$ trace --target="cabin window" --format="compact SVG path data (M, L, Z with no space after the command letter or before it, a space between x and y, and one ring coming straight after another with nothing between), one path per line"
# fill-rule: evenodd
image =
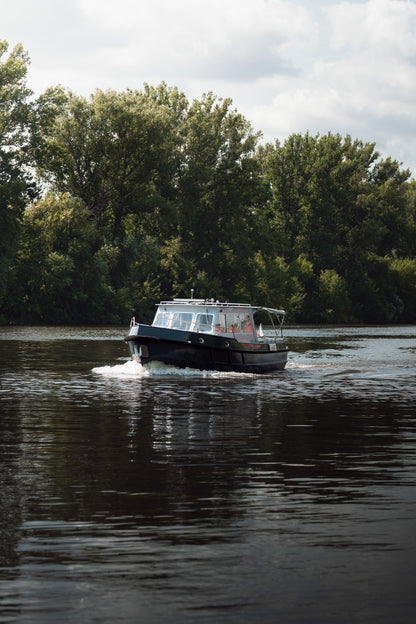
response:
M175 329L186 330L184 331L190 330L191 325L192 321L192 313L179 312L173 314L173 318L171 328Z
M245 334L253 334L253 325L249 314L242 314L241 317L241 332Z
M226 317L224 313L218 313L216 317L215 329L215 333L226 333Z
M158 311L154 320L153 323L154 326L163 327L169 327L169 323L171 318L171 314L169 314L166 312Z
M235 337L238 333L238 339L243 342L254 341L253 321L249 313L236 313L226 311L228 312L221 312L216 315L215 329L215 333L224 333Z
M196 315L196 318L194 330L196 331L203 332L207 332L211 331L212 328L213 316L212 314L205 314L201 313Z
M234 334L241 333L240 318L240 314L230 313L226 315L227 329L227 333Z

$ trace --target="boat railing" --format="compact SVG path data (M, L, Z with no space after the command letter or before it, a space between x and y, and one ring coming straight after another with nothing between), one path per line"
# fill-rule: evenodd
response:
M217 300L213 299L195 299L179 298L175 298L172 300L162 300L158 305L176 305L180 304L198 306L213 306L218 307L218 306L226 308L228 307L251 308L251 304L245 303L228 302L224 302Z
M257 335L260 342L271 342L275 340L281 340L283 337L283 326L285 315L285 311L271 308L262 307L257 309L257 312L263 312L267 313L270 322L270 326L268 322L267 324L271 329L272 336L268 336L263 334L262 323L257 329Z

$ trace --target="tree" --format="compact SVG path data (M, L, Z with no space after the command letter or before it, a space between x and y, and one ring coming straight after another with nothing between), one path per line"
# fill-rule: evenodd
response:
M268 208L276 230L283 230L285 238L282 251L286 257L295 257L300 253L307 253L319 270L335 268L342 273L351 259L369 252L383 255L396 245L400 246L405 222L406 182L411 172L401 169L399 163L390 159L381 160L374 144L330 134L322 136L292 135L283 145L267 146L263 160L265 171L273 190L273 201Z
M163 229L173 192L172 187L177 171L180 148L177 121L186 102L175 89L170 91L162 84L158 90L147 88L144 93L128 90L122 93L97 91L89 100L69 93L59 115L52 118L48 127L43 129L43 138L38 136L37 164L44 177L50 181L58 192L66 192L81 199L90 210L103 237L110 241L120 240L125 235L125 219L132 215Z
M311 309L322 312L322 320L348 319L351 308L359 318L370 321L388 317L387 308L393 309L390 318L400 318L400 306L396 306L390 281L379 281L379 273L385 266L384 257L404 254L411 249L409 232L414 219L411 189L407 181L410 171L401 169L399 163L388 158L382 161L373 144L364 144L360 141L338 135L312 136L296 134L290 137L283 145L267 146L261 150L259 157L272 189L272 200L263 207L263 219L271 224L268 229L269 242L267 247L270 259L277 255L282 256L289 264L301 254L312 263L316 279L317 292L312 293Z
M412 179L407 185L406 190L406 198L405 235L404 246L401 254L406 257L416 257L416 180Z
M87 99L56 86L32 102L24 83L28 59L19 45L0 67L0 302L11 320L49 322L124 322L135 309L146 317L156 298L190 294L192 287L198 296L252 300L274 307L286 307L291 321L393 321L412 318L416 217L416 186L408 181L409 173L392 159L381 159L374 145L338 135L292 135L282 144L259 146L260 136L230 102L208 93L189 104L182 92L163 83L156 87L145 85L143 91L97 91ZM47 194L34 203L37 190L31 172L34 166ZM0 52L8 50L3 42Z
M258 158L261 163L264 174L270 184L271 196L270 201L264 204L261 211L264 222L268 224L269 244L269 253L278 254L290 260L305 252L304 246L309 227L309 218L310 204L307 190L311 179L311 170L314 158L316 140L308 134L304 136L297 134L289 137L283 146L277 140L274 146L270 144L260 147L258 151Z
M317 295L318 307L318 320L327 322L338 323L344 323L352 320L351 302L349 296L346 280L337 274L336 270L330 269L326 269L320 272L318 280L318 291Z
M178 186L178 233L183 257L191 263L192 268L182 279L186 292L193 285L202 296L248 296L251 288L249 262L256 245L256 237L252 235L255 227L255 214L264 194L264 184L255 151L260 134L254 133L247 119L232 108L231 99L219 100L210 92L199 101L194 101L189 109L184 130L184 162ZM210 292L204 290L212 281ZM213 287L222 291L212 292Z
M31 105L29 99L32 93L26 86L26 79L27 67L29 60L20 43L12 51L6 59L0 62L0 311L2 306L7 287L9 270L14 258L22 213L26 202L35 196L36 188L28 166L29 135L28 131L31 112ZM8 44L4 41L0 41L0 59L8 52Z
M12 272L12 291L15 296L8 301L7 311L11 321L23 323L72 324L91 323L99 324L127 322L132 313L131 287L115 287L112 282L112 271L119 261L123 250L116 245L102 243L89 210L81 200L67 195L55 195L50 193L44 198L29 206L24 214L22 231L15 265ZM134 251L130 248L133 263L136 257Z
M416 258L412 258L394 258L389 260L389 269L392 275L393 280L396 287L396 301L401 302L399 321L407 323L415 323L416 297Z
M99 264L94 261L93 250L97 234L87 209L79 199L72 198L67 195L57 196L50 194L26 208L15 266L12 271L13 289L25 306L9 303L9 317L16 322L72 323L93 321L91 310L94 300L97 296L97 286L100 282Z
M312 320L312 315L309 292L313 290L315 282L312 264L301 255L289 264L283 257L277 256L273 257L266 253L258 251L252 261L256 284L253 298L264 306L284 308L287 312L287 318L288 322L307 321Z

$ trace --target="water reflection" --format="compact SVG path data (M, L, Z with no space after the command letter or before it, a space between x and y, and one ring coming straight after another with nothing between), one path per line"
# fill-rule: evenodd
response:
M126 359L125 345L109 332L61 335L57 329L49 341L45 329L28 341L0 336L0 480L1 565L0 622L110 621L181 622L209 619L218 622L377 622L406 621L413 596L416 538L414 533L416 456L414 334L407 328L389 330L387 336L373 330L321 330L300 328L291 332L292 353L287 371L266 377L167 370L142 371Z

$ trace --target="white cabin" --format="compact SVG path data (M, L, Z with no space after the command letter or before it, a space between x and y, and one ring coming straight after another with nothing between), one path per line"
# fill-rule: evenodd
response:
M194 332L228 336L236 339L240 342L258 342L259 330L255 323L254 313L260 309L276 315L278 328L280 329L285 313L281 310L254 307L248 304L219 302L214 300L190 299L175 299L171 301L160 301L152 326Z

